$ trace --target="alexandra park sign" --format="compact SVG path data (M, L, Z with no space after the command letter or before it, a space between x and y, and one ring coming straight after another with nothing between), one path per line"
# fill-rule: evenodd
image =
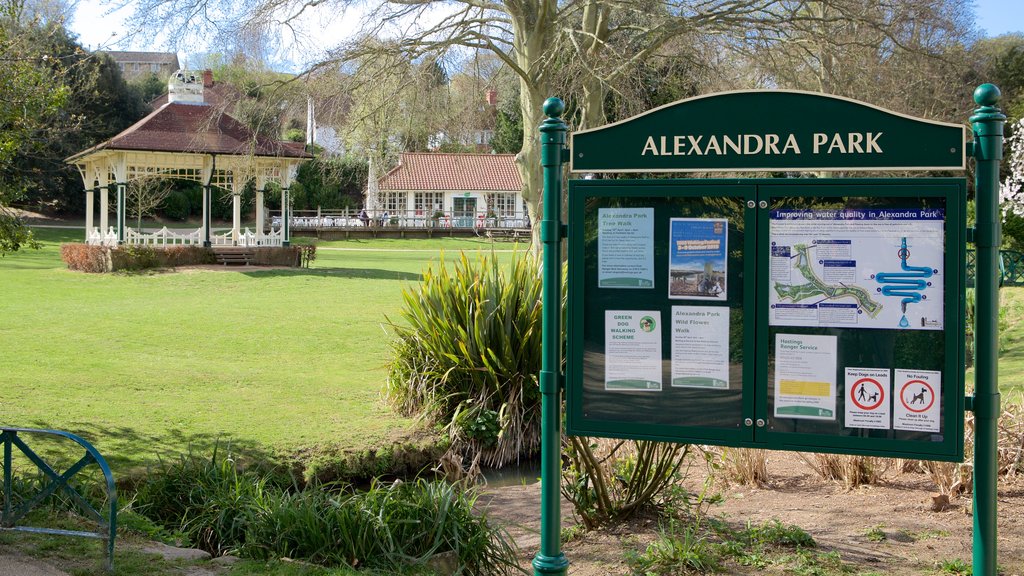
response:
M866 133L854 132L844 134L813 133L811 143L805 142L803 150L796 135L792 133L786 135L772 134L753 134L719 135L713 134L709 136L688 134L672 136L648 136L640 156L712 156L735 155L744 156L800 154L809 149L811 154L883 154L879 140L884 133Z
M914 118L848 99L806 92L782 91L740 91L695 98L650 111L616 124L571 135L571 169L576 172L675 172L700 171L897 170L905 169L960 170L965 169L965 126ZM757 127L749 132L736 127Z

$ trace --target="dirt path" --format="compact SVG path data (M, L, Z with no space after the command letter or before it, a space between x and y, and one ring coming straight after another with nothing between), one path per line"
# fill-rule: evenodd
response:
M708 513L740 529L748 522L757 524L774 519L803 528L815 539L821 552L834 551L858 573L889 574L905 576L935 576L939 562L959 559L970 565L972 550L972 521L969 499L956 499L942 512L931 512L933 485L926 474L889 472L882 483L845 492L840 486L820 480L796 454L779 452L768 457L772 487L760 490L743 485L721 489L722 503L712 506ZM629 573L623 554L628 549L641 550L657 535L658 520L640 521L616 530L584 534L563 546L573 576L609 576ZM519 546L524 567L539 548L539 484L489 490L480 499L491 517L505 525ZM1004 576L1024 576L1024 478L1002 483L999 490L998 563ZM731 564L728 574L785 573L780 569L748 569ZM563 502L563 528L575 524L570 506ZM691 490L699 490L701 480L695 472L689 482Z

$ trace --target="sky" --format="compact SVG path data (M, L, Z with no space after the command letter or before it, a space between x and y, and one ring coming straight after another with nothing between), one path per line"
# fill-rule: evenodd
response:
M104 0L80 0L71 28L74 33L78 34L80 43L92 49L163 51L164 46L147 44L143 39L134 39L130 45L118 44L119 37L111 31L124 30L124 20L130 14L128 10L111 13ZM1010 32L1024 32L1024 0L975 0L977 26L989 37L996 36ZM179 61L184 65L191 64L188 53L179 52ZM335 32L333 39L338 39ZM329 32L324 36L332 36Z

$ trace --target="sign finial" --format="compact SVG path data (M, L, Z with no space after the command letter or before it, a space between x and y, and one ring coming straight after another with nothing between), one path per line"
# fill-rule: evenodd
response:
M551 118L559 118L563 113L565 109L565 105L563 101L555 97L551 97L544 101L543 108L542 108L545 115Z
M998 87L990 83L979 85L974 91L973 96L976 103L980 106L995 106L1001 98L1001 93Z

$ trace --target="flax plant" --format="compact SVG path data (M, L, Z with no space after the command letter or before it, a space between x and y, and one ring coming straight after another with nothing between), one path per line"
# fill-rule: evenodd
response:
M393 344L394 355L384 393L385 399L404 415L418 415L447 432L453 451L466 456L471 461L480 453L483 466L499 467L538 452L540 439L539 412L540 396L537 381L541 355L541 275L534 259L516 253L510 265L501 265L494 255L480 255L473 262L463 253L453 266L428 267L421 283L403 292L404 306L397 321L387 321L395 337Z
M570 435L565 452L569 465L563 472L562 495L573 504L576 513L588 530L621 521L642 510L663 503L670 504L671 487L679 480L682 465L690 449L689 445L648 441L596 439Z

